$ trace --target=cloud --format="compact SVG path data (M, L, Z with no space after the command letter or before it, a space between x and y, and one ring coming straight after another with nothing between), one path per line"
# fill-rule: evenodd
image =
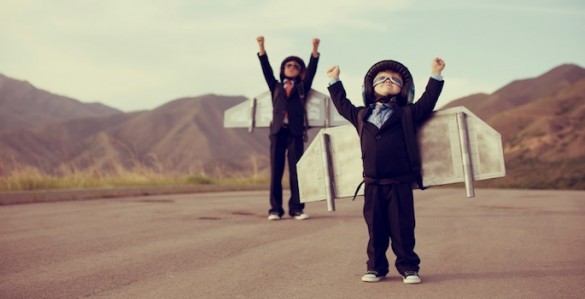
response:
M476 3L465 3L470 4L477 9L483 11L491 11L511 13L518 15L527 14L534 15L532 14L565 16L585 16L585 4L581 1L548 1L544 0L536 1L526 1L526 3L510 3L510 1L503 0L499 2L495 1Z
M360 104L363 75L368 66L381 59L397 59L409 66L417 78L428 73L428 60L438 54L447 56L448 86L458 86L452 93L447 87L443 95L480 92L493 87L479 79L502 77L492 74L494 55L500 60L516 61L515 54L531 45L504 49L497 41L503 39L514 40L525 31L514 31L511 26L522 21L513 17L521 7L544 13L551 5L537 0L530 6L494 4L476 1L448 1L423 5L415 0L363 2L349 0L297 1L289 8L290 1L182 0L155 1L79 0L0 0L3 8L0 12L0 65L4 74L27 80L41 88L85 101L98 101L125 110L150 109L174 98L212 93L253 97L266 89L256 55L256 35L264 35L271 63L276 67L284 57L293 54L308 60L312 37L322 37L321 50L322 56L313 87L324 92L328 81L323 71L331 65L340 63L350 98ZM491 16L485 19L480 27L473 23L478 15L467 13L480 8L489 11L511 11L504 29L494 28ZM565 3L557 6L556 13L569 12L573 7L580 14L584 5ZM571 55L578 55L582 46L563 46L564 51ZM481 53L489 65L469 67ZM573 31L564 31L555 38L566 40L576 35ZM450 77L477 77L469 82L455 83ZM532 70L523 64L516 67L525 69L524 74ZM524 23L523 30L533 27L531 23ZM420 93L424 83L417 83ZM556 24L552 19L547 28ZM533 68L543 68L531 62ZM480 29L484 35L476 35ZM455 62L462 66L454 68Z
M378 10L395 11L406 5L409 1L379 2L364 5L355 1L295 1L291 7L289 1L191 1L171 0L162 5L160 1L56 1L25 0L11 2L4 8L1 38L11 45L11 55L20 62L7 65L9 74L15 69L18 76L29 79L56 92L89 101L101 101L116 107L126 106L133 109L171 97L194 95L210 92L252 95L265 88L257 66L255 37L260 34L267 34L267 45L274 65L278 64L280 58L291 53L309 53L311 36L325 32L343 30L380 30L376 21L368 16Z

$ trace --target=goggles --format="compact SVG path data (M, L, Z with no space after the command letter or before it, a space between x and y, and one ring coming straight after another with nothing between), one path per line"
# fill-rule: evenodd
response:
M286 63L285 66L287 68L296 68L298 70L302 69L301 68L299 64L295 63Z
M379 84L383 83L388 80L392 83L396 85L401 88L402 88L403 84L403 81L400 79L396 77L391 77L382 76L375 78L373 81L373 87L374 87Z

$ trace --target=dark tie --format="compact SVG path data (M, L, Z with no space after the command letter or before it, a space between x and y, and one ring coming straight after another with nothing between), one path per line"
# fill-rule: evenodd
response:
M290 96L292 89L292 84L293 84L291 80L285 80L285 89L287 97Z

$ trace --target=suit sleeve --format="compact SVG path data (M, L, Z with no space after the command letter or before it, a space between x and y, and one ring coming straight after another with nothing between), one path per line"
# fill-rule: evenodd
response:
M311 89L312 85L316 72L319 60L320 55L317 57L313 57L312 53L305 73L305 77L303 81L305 88L305 90L309 91Z
M441 93L445 81L441 81L431 78L430 78L425 89L425 91L419 100L414 104L413 115L415 121L419 126L430 117L433 111Z
M274 76L274 74L268 58L267 54L263 55L258 54L258 58L259 58L262 69L263 74L267 84L272 94L274 91L275 87L278 82Z
M357 122L359 108L354 106L348 98L347 100L346 92L341 81L335 83L328 87L329 93L334 105L339 113L341 115L353 124L357 129L358 120Z

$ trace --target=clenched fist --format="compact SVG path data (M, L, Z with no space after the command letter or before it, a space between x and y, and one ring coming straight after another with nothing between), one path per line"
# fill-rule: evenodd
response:
M432 73L435 75L441 75L442 70L445 68L445 63L441 58L437 57L433 59L432 64Z
M329 68L326 73L327 73L328 77L332 80L334 80L339 79L340 71L340 69L338 65L336 65Z

